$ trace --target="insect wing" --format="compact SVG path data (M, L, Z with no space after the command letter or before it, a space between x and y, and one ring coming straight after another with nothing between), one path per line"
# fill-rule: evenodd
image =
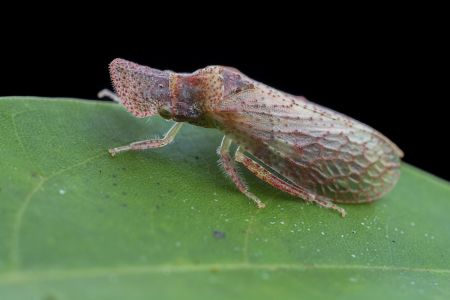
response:
M342 114L312 103L301 97L297 97L271 89L258 83L255 88L232 95L220 103L217 110L217 116L223 125L223 131L268 166L295 184L313 193L324 196L336 202L368 202L379 198L394 186L399 176L400 158L403 154L399 148L380 133L365 125Z

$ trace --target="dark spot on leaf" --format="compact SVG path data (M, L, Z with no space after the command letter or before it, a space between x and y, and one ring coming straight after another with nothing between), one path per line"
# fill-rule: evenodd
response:
M39 177L39 173L37 171L33 171L31 174L32 178L33 176L34 178Z
M392 243L396 243L396 241L394 240L392 240Z
M221 231L217 230L213 230L213 237L217 239L221 239L225 238L225 233Z
M195 159L198 160L199 158L199 156L195 156Z
M117 183L115 182L113 182L113 186L117 186Z
M125 171L126 169L126 167L122 167L122 170Z
M157 185L160 185L160 182L156 182Z
M352 233L355 234L357 232L354 230L352 230Z
M118 176L116 174L112 174L112 177L115 178Z
M44 296L40 299L45 300L55 300L59 299L56 295L50 294L48 294Z
M102 172L101 168L99 171L100 175Z
M125 202L124 204L123 202L122 207L127 208L128 206Z

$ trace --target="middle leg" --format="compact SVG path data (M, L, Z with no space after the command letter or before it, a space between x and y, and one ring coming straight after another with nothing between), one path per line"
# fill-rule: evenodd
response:
M241 178L239 174L235 164L230 154L230 147L232 143L232 139L224 135L221 145L218 150L218 153L220 157L220 161L222 164L225 172L231 179L235 184L238 189L249 198L256 203L258 208L264 208L265 205L259 198L249 191L247 186Z

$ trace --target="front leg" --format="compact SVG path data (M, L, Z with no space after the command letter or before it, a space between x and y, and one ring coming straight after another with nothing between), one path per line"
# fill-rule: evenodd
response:
M220 161L223 166L225 172L229 176L239 190L249 198L256 203L258 208L264 208L265 204L261 200L248 190L247 186L241 178L230 154L230 148L232 141L232 139L224 135L221 145L218 150L218 153L220 157Z
M103 97L109 98L115 102L118 103L122 103L122 100L116 94L111 91L107 89L102 89L104 90L99 91L97 95L98 98L105 98Z
M108 150L111 156L115 156L117 153L121 152L132 151L143 150L153 148L158 148L163 147L171 143L174 139L176 135L179 131L183 124L184 123L178 122L173 125L165 135L162 139L156 139L146 140L134 142L128 145L123 146L114 148Z

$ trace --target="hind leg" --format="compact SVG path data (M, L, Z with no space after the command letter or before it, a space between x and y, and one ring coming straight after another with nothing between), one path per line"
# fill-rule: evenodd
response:
M259 178L264 181L276 188L296 197L301 198L309 202L312 202L326 208L335 210L340 213L342 217L346 217L346 211L342 208L333 203L332 201L324 197L310 193L295 185L289 182L278 177L263 166L259 163L246 155L244 153L239 147L235 155L235 160L243 164L247 169L253 173Z

